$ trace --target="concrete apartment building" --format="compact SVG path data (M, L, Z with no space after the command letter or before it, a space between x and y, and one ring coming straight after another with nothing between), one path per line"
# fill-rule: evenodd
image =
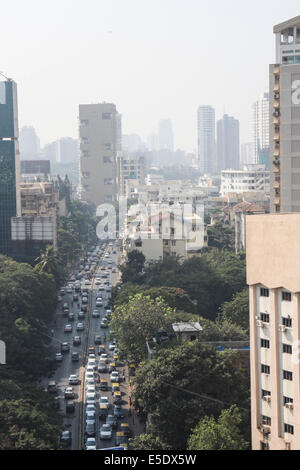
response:
M217 172L216 153L215 130L215 110L210 106L199 106L197 114L198 120L198 162L199 168L202 174L213 174Z
M253 130L253 150L252 163L259 164L264 164L268 170L269 169L270 151L270 137L269 133L270 119L270 110L269 93L262 93L258 98L253 105L253 116L252 120Z
M125 197L127 196L128 187L131 187L131 185L128 186L127 182L132 182L136 185L145 185L145 157L141 156L136 156L123 152L118 152L117 157L117 177L118 195Z
M220 172L223 170L234 169L238 170L240 167L240 128L239 121L233 117L225 114L222 119L217 122L217 159L218 171Z
M270 66L270 114L272 118L270 122L270 146L271 180L271 213L288 212L300 212L300 16L273 27L276 38L276 64Z
M251 385L252 445L254 450L300 450L300 363L299 359L300 321L300 275L299 270L300 248L300 214L273 214L247 217L247 281L250 287L250 327L251 349Z
M243 170L225 170L221 172L221 189L220 191L222 197L229 193L262 192L270 195L270 172L266 169L264 165L250 165L244 165Z
M79 170L79 195L80 199L93 202L97 206L101 204L115 202L117 199L117 164L116 160L117 152L121 150L121 115L118 113L115 105L110 103L101 103L99 104L85 104L79 106L79 131L80 147Z

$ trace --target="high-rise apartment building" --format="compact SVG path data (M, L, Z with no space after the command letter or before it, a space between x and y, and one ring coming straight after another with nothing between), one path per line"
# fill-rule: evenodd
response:
M173 152L174 150L174 137L173 132L172 121L169 119L161 119L159 122L159 131L158 135L159 143L159 150L167 150Z
M270 123L269 114L270 114L269 107L269 93L264 93L258 97L257 101L253 104L253 163L259 164L263 164L269 169L270 150L269 127L269 121Z
M0 82L0 254L11 254L11 219L20 213L19 171L19 141L17 93L17 85L13 80Z
M121 150L121 115L118 113L115 105L110 103L103 103L99 104L79 105L79 116L80 124L79 131L80 147L79 170L79 195L82 200L91 201L97 206L103 203L108 203L116 201L117 197L117 167L116 160L117 152Z
M21 128L20 133L19 143L20 151L20 158L23 160L33 160L39 158L40 148L40 140L33 126L25 126Z
M254 163L253 162L253 144L252 142L249 142L241 144L240 157L240 166L241 166Z
M270 112L272 116L270 124L270 153L271 175L271 212L300 212L300 16L273 27L276 38L276 64L270 66Z
M240 166L240 148L239 125L239 121L233 117L229 116L225 114L222 119L217 122L217 155L218 171L233 169L238 170Z
M145 185L145 157L141 156L136 156L130 155L124 152L118 152L117 157L117 174L118 192L118 196L121 197L121 196L125 197L127 193L127 183L131 180L135 180L137 185Z
M210 106L199 106L198 111L198 160L199 168L202 174L209 174L216 173L217 169L216 160L215 135L215 110Z
M247 218L247 281L250 287L251 392L252 440L253 450L300 450L300 444L300 317L300 274L299 270L300 248L300 214L273 214L271 215L253 215Z

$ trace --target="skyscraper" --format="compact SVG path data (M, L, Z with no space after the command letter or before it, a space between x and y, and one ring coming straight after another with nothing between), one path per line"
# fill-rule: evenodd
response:
M11 250L11 218L16 216L20 211L19 174L19 145L18 140L19 136L18 121L17 90L17 85L13 80L0 82L0 254L10 254Z
M19 143L20 149L20 158L24 160L33 160L39 158L40 148L40 140L36 133L34 127L30 126L25 126L21 128L20 133Z
M258 97L258 99L253 105L253 163L258 164L265 164L267 169L269 169L270 148L269 129L269 93L264 93Z
M240 165L240 149L239 126L239 121L232 117L225 114L222 119L217 122L217 149L218 171L233 169L238 170Z
M199 106L198 111L198 156L199 168L202 174L209 174L216 173L217 169L216 160L215 137L215 110L210 106Z
M79 112L80 125L79 129L80 147L79 170L79 195L81 199L93 202L97 206L103 203L115 202L117 198L117 173L116 158L117 152L121 150L121 115L117 113L116 105L108 103L97 104L79 105Z
M161 119L159 122L159 131L158 135L159 143L159 150L168 150L172 152L174 151L174 137L173 132L172 121L168 119Z
M273 115L270 125L270 147L271 183L272 190L271 195L271 212L300 212L300 93L300 16L273 27L276 38L276 64L270 66L270 110Z

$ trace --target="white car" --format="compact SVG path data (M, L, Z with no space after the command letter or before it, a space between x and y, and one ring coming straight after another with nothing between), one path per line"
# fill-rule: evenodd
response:
M112 343L110 344L109 345L109 349L110 351L114 351L116 347L116 344Z
M79 377L78 379L77 375L70 375L69 380L69 385L78 385L80 382Z
M92 373L94 376L94 368L92 366L88 366L86 370L87 375L88 373Z
M100 396L99 405L105 404L106 406L106 404L109 405L109 398L105 396L102 396L101 398Z
M95 318L99 318L100 316L100 312L96 310L95 309L92 313L92 317ZM99 306L102 306L102 302L101 305L98 304L97 306L97 301L96 303L97 308Z
M86 441L86 450L97 450L96 443L96 439L94 438L88 438Z
M103 285L100 285L98 289L100 291L104 291L105 289Z
M115 371L113 371L110 376L110 381L113 383L118 383L120 381L119 372Z
M87 421L91 420L95 420L96 414L96 412L94 411L87 411L86 414L86 419Z
M109 363L110 361L110 360L107 354L103 353L104 354L101 354L100 358L100 362L102 362Z
M112 437L112 429L110 425L108 424L104 424L101 426L100 433L100 439L103 440L110 440Z
M96 278L95 280L95 284L98 285L102 284L101 283L101 279L100 278Z
M95 387L95 379L93 378L86 378L86 381L85 382L88 387Z
M96 403L96 394L94 393L88 393L90 394L86 394L86 404L91 404L95 405Z
M85 379L87 383L87 380L91 380L92 378L94 381L94 372L90 372L86 373Z
M96 393L95 385L87 385L86 393L88 394L91 393Z
M93 405L87 405L86 408L86 412L96 412L96 407Z
M91 367L95 368L96 366L96 362L95 358L93 358L89 357L88 362L88 366Z

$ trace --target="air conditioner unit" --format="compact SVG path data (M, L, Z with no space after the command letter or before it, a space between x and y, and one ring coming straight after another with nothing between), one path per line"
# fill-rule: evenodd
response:
M282 325L280 325L279 330L279 331L284 332L286 332L287 328L286 326Z
M259 320L257 322L257 326L263 328L264 328L265 325L263 321Z
M294 408L294 404L292 403L288 403L284 406L287 408L291 410L295 409Z
M271 396L264 396L263 399L265 402L270 403L271 403Z
M271 427L267 425L262 425L261 427L261 431L265 434L270 434L271 432Z

